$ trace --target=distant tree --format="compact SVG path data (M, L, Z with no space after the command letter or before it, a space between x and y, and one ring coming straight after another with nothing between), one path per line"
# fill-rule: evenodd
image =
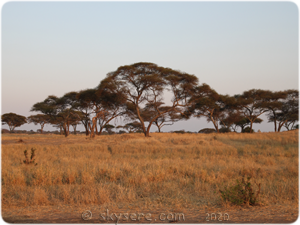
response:
M142 132L143 130L142 131L142 126L140 122L137 121L133 121L135 122L128 123L124 126L124 130L125 128L129 133L136 132Z
M53 123L57 123L58 121L61 125L64 131L65 136L66 138L69 134L69 128L71 120L71 115L75 115L76 114L74 109L77 105L76 97L77 93L75 92L70 92L59 98L55 96L48 96L43 102L39 102L33 105L33 106L30 111L37 111L41 112L46 115L48 115Z
M182 116L177 114L175 111L172 111L167 114L163 114L160 118L159 116L155 121L154 119L154 123L157 127L158 128L158 132L161 132L162 127L164 126L168 126L172 125L176 122L183 118Z
M220 134L221 133L227 133L231 132L230 128L223 126L219 129Z
M183 118L181 114L178 112L174 111L170 111L167 113L163 114L155 119L153 122L153 124L157 126L158 130L158 132L161 132L162 127L168 125L172 125L176 122ZM146 105L140 112L142 116L146 122L150 122L152 118L152 115L155 114L156 110L156 105L160 111L168 110L169 107L161 107L159 106L165 104L162 102L157 102L157 104L147 103Z
M217 133L217 131L215 129L211 128L206 128L199 130L198 133L207 133L205 134L212 133Z
M105 130L106 128L107 133L110 134L115 133L111 130L115 128L116 127L110 124L106 124L104 127Z
M138 119L142 127L142 131L147 138L149 135L151 126L157 118L171 111L176 111L181 113L185 107L189 104L189 99L193 93L193 89L197 85L198 81L197 77L183 72L173 70L169 68L160 67L152 63L141 62L130 65L120 67L115 71L108 74L104 81L109 85L106 86L114 90L117 86L117 89L122 91L127 102L129 102L133 108L132 112L134 113L136 119ZM145 124L146 120L141 113L141 110L146 103L150 103L154 106L155 110L148 122L147 127ZM162 101L163 92L168 89L172 95L171 106L165 106L163 110L159 107L163 107Z
M79 92L76 97L78 101L79 104L78 104L76 109L81 112L83 116L81 122L82 122L84 126L86 131L86 135L91 135L91 137L95 137L95 129L97 124L97 120L100 112L101 112L100 105L100 100L97 96L96 93L96 89L87 89ZM94 118L94 123L91 117L93 114L95 114L97 118Z
M9 127L10 132L13 132L16 127L19 127L27 122L25 117L24 116L13 113L6 113L1 116L2 124L2 125L7 124Z
M220 124L220 125L228 130L232 130L231 129L236 132L236 124L238 124L243 118L239 111L235 111L233 110L232 112L228 113L221 119ZM244 127L244 124L243 125Z
M194 95L191 99L192 105L189 110L195 117L202 117L202 116L206 117L208 122L212 122L217 132L219 133L219 126L218 126L221 121L221 120L225 118L225 114L229 112L227 111L226 111L233 100L233 98L226 95L221 95L219 94L208 85L206 84L201 84L203 85L197 87L195 91Z
M77 109L81 111L84 116L82 121L86 129L86 134L90 133L91 137L95 137L95 134L101 135L102 131L107 124L113 119L124 114L125 108L125 99L121 97L123 95L117 88L109 86L105 81L102 81L97 88L84 90L79 92L77 96L78 102L79 100L79 105ZM100 127L99 132L97 127L98 123Z
M244 115L250 122L250 132L252 132L252 127L254 122L259 116L268 111L267 105L266 103L268 99L269 95L269 91L262 90L258 89L252 89L248 91L246 91L241 95L237 95L235 96L237 100L237 106L238 104L240 110Z
M73 128L75 136L77 134L77 130L76 132L77 124L78 126L83 119L81 118L85 116L86 115L84 115L79 111L75 111L71 114L70 119L70 124Z
M56 120L55 122L55 120L51 120L50 122L52 125L54 127L59 129L59 134L62 135L63 135L63 127L62 123Z
M287 90L283 93L285 94L285 98L282 97L278 103L277 102L277 106L276 110L270 112L268 115L269 122L273 122L277 124L277 132L280 132L281 128L284 127L288 130L290 130L298 120L298 115L299 111L298 108L299 94L298 90Z
M288 93L286 91L282 91L274 92L269 91L266 100L265 106L268 111L267 118L268 116L268 122L273 122L274 124L274 130L275 132L279 132L282 125L280 121L278 121L278 117L280 117L280 113L284 106L284 102L287 97Z
M30 123L35 123L33 124L38 125L38 123L41 127L40 132L43 133L43 129L45 124L50 123L51 118L50 117L50 116L43 114L39 114L35 115L32 115L28 117L27 118L27 122Z
M247 117L243 117L241 116L236 119L238 120L234 122L235 128L232 129L235 131L236 131L236 127L240 127L241 129L241 134L245 128L246 127L250 125L251 123L251 122ZM255 118L257 119L253 120L253 123L258 123L260 124L263 120L259 118ZM249 128L249 133L250 131L250 126Z
M248 127L245 127L242 131L242 133L254 133L254 132L253 128L251 131L249 125Z
M96 94L101 100L101 105L103 109L103 116L99 117L98 123L100 127L99 132L96 134L100 135L104 127L109 124L109 122L118 117L120 117L126 114L126 99L122 89L119 88L116 84L112 82L109 82L105 79L101 81L96 90Z

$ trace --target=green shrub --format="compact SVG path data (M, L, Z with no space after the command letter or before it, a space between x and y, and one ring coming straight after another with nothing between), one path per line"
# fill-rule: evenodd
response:
M28 165L30 164L34 164L36 167L37 163L35 163L35 158L34 160L35 154L35 149L33 148L31 148L31 156L29 161L27 150L24 151L25 159L24 161L23 159L23 163Z
M243 133L251 133L250 130L251 130L250 127L247 127L243 129L242 132ZM252 133L256 132L254 131L256 130L252 129Z
M237 180L237 184L228 187L225 187L224 191L218 190L221 194L221 196L224 201L228 201L236 205L240 205L244 204L249 205L255 205L256 202L257 204L257 198L260 192L260 184L256 185L258 186L258 190L255 195L251 182L250 181L251 177L248 177L246 182L244 178L243 177L241 181Z
M223 127L219 129L219 132L222 133L227 133L231 132L230 128L224 127Z
M185 130L179 130L177 131L173 131L173 133L185 134L183 133L185 133Z

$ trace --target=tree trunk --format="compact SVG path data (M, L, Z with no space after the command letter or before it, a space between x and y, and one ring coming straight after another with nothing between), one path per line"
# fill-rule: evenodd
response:
M147 129L145 133L144 132L145 137L150 137L150 131Z
M93 138L95 137L94 126L95 125L91 126L89 123L90 129L90 137Z
M145 133L144 131L145 137L150 137L150 130L152 123L153 122L149 122L149 124L146 131Z
M218 125L217 124L215 120L214 121L212 117L211 119L212 121L216 130L217 130L217 133L219 133Z
M66 123L63 124L63 128L65 136L66 137L70 136L69 135L69 132L68 127Z
M100 127L100 129L98 135L101 135L104 128L105 127Z
M97 122L98 120L96 117L95 126L95 133L98 134Z
M279 132L277 130L277 125L276 114L273 110L274 120L274 122L275 132Z
M278 128L278 132L280 132L281 129L284 124L285 123L280 123Z
M43 131L44 125L45 124L41 125L41 134L43 134Z
M253 121L250 121L250 133L253 133L252 129L253 123Z
M74 134L76 135L77 134L76 129L77 125L72 125L74 130Z
M92 120L92 124L93 122L92 127L90 123L89 122L90 132L90 137L93 138L95 137L95 127L97 124L96 125L97 117L94 117Z
M86 132L86 136L90 135L89 134L89 128L87 123L84 123L85 130Z

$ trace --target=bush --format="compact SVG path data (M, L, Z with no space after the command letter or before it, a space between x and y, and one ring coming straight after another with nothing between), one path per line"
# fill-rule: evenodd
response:
M227 189L226 187L224 191L218 190L221 194L221 196L224 201L228 201L236 205L240 205L244 204L249 205L253 205L257 202L257 198L260 192L260 184L256 185L258 186L258 190L255 195L253 190L252 185L250 182L251 177L248 177L246 182L244 178L243 177L241 181L237 180L237 184L229 187Z
M224 127L223 127L219 129L219 132L222 133L227 133L231 132L230 128Z
M35 149L33 148L31 148L31 156L29 161L27 150L24 151L25 159L24 161L23 159L23 163L27 165L34 164L36 167L37 163L35 163L35 158L34 160L35 154Z
M185 130L179 130L177 131L173 131L173 133L185 134L183 133L185 133Z
M247 127L243 129L242 132L243 133L250 133L250 127ZM255 132L253 128L252 131L253 134Z
M207 133L205 134L213 133L217 133L217 131L215 129L211 128L206 128L199 130L198 133Z

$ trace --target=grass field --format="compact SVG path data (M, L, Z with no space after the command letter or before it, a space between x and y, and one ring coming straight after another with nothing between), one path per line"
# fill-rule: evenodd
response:
M198 210L208 207L225 207L229 205L221 200L219 190L231 184L235 184L236 180L249 175L256 189L255 183L261 183L261 188L258 207L286 206L298 208L298 130L289 132L244 134L231 133L227 134L188 134L152 133L150 138L146 138L141 134L104 135L91 139L83 135L72 135L67 138L57 135L2 134L2 209L6 210L23 207L38 206L60 207L75 206L82 207L96 205L106 207L115 207L149 209L166 208L180 210L189 209ZM30 148L36 148L36 166L22 163L25 158L23 153L26 148L30 154ZM19 138L24 141L19 143Z

